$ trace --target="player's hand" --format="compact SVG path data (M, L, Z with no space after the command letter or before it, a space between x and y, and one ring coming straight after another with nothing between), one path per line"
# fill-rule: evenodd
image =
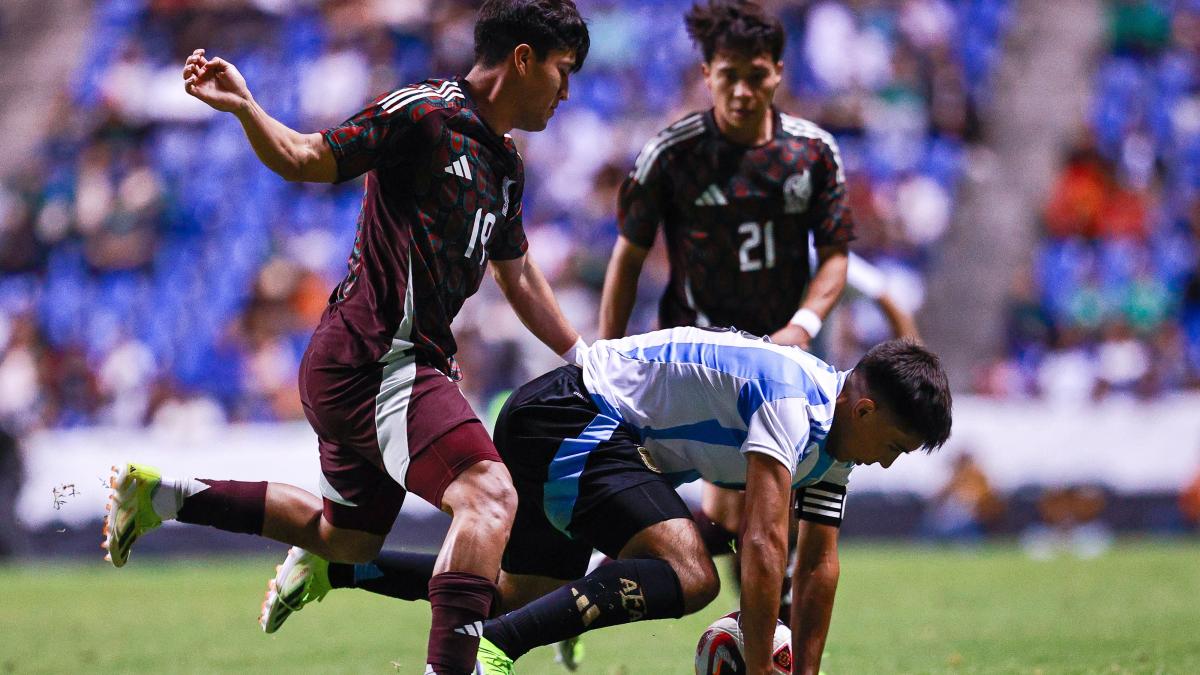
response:
M788 325L772 334L771 339L775 344L797 346L807 350L810 348L812 338L803 327L792 324Z
M234 65L220 58L206 59L204 49L197 49L186 60L182 75L185 82L185 91L218 111L227 112L236 112L246 107L253 100L244 79Z

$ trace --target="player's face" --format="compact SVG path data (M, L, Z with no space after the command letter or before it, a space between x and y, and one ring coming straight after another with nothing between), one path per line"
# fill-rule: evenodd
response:
M897 458L920 447L922 439L901 428L895 415L885 407L868 398L861 398L841 404L846 408L836 411L834 424L830 431L827 449L836 459L861 465L877 464L887 469Z
M520 102L520 114L515 127L527 131L540 131L546 128L549 120L560 102L569 99L569 78L576 62L574 51L550 50L544 59L538 59L533 53L528 60L522 88L523 95Z
M781 80L782 63L773 61L770 55L766 53L751 56L746 54L718 50L710 62L702 65L704 80L713 98L715 116L722 130L742 131L757 130L769 113L773 98Z

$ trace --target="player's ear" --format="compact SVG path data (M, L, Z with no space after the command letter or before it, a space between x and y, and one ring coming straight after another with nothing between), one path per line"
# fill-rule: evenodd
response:
M533 49L529 44L521 43L516 46L513 51L513 63L519 75L523 76L527 75L533 65L536 55Z
M703 78L707 80L710 74L710 64L706 61L701 61L701 70Z
M856 418L864 418L875 412L877 408L876 402L869 398L861 398L853 405L853 413Z

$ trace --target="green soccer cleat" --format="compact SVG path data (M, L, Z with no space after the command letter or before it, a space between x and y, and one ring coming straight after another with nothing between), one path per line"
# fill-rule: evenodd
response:
M514 671L513 661L499 648L486 638L481 637L478 651L476 672L480 675L513 675Z
M555 661L571 672L575 671L583 660L585 655L585 650L581 636L576 636L559 642L554 645L555 653Z
M109 552L104 557L117 567L123 567L128 560L132 545L143 534L160 526L163 521L155 512L150 498L161 483L161 474L156 470L147 466L128 463L121 468L112 466L113 474L109 481L111 492L106 509L108 513L104 519L102 548Z
M276 567L276 576L269 583L259 620L260 625L265 633L274 633L292 613L296 612L312 601L321 601L332 588L328 576L328 562L316 555L299 547L292 547L283 563Z

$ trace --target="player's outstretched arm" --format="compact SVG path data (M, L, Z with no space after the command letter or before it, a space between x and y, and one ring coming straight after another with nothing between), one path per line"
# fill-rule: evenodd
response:
M875 302L885 317L895 337L920 340L915 320L912 314L904 310L888 290L887 278L883 271L857 254L850 252L848 256L846 282L848 286Z
M797 675L817 675L829 627L840 570L837 548L838 527L800 520L797 545L798 554L796 567L793 571L792 602L793 652L793 672Z
M289 181L335 182L337 178L337 166L332 150L319 133L302 134L277 121L265 112L254 99L243 77L234 65L220 58L207 59L204 49L197 49L186 59L183 74L186 92L218 111L232 113L238 118L257 156L270 169Z
M744 637L744 657L748 674L771 673L773 640L779 607L779 594L787 561L787 540L791 473L785 465L775 457L759 452L748 452L747 457L747 479L741 550L741 608L740 622Z
M901 308L891 296L886 293L875 300L877 305L884 315L895 337L911 339L917 341L921 340L914 316Z
M613 249L605 277L600 306L599 329L599 339L614 339L624 337L629 319L635 302L639 277L649 250L633 243L623 235L619 235Z
M548 283L534 262L525 255L511 260L491 260L491 266L494 278L513 309L526 327L546 345L570 362L575 361L567 355L574 352L581 339L579 334L570 324L562 312Z

